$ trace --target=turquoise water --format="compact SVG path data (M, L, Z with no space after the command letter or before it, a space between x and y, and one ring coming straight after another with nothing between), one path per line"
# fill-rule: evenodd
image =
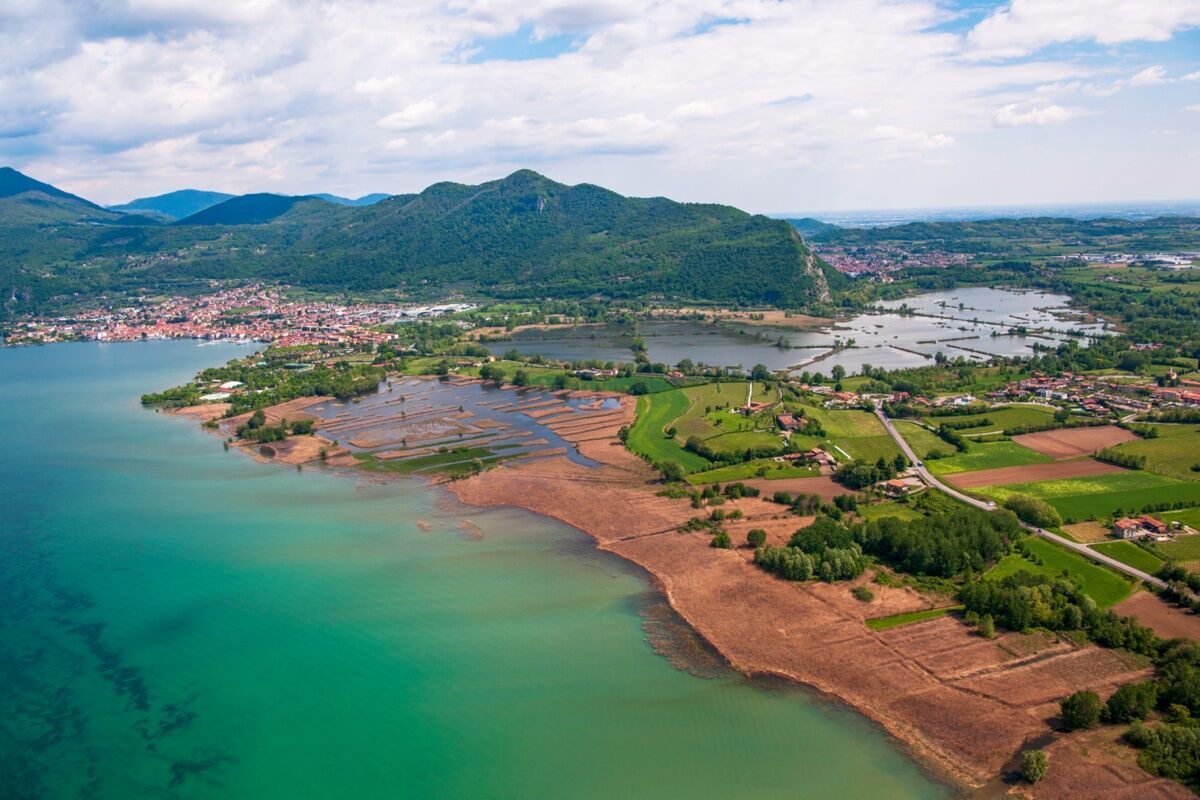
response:
M258 463L223 448L192 421L140 409L139 393L178 383L196 370L245 352L231 345L200 347L184 341L124 345L79 344L0 351L0 413L7 424L0 473L0 796L7 798L717 798L947 797L950 792L923 775L890 741L861 718L795 690L765 689L708 664L706 678L677 668L647 641L650 628L688 651L641 577L617 560L597 555L581 533L511 510L472 515L482 537L459 530L460 514L418 483L382 483Z

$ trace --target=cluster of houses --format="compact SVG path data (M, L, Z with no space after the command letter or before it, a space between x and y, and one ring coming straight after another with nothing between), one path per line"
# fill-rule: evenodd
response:
M1034 376L1011 383L987 393L988 399L998 402L1027 401L1056 402L1071 404L1077 412L1103 416L1111 412L1122 414L1146 411L1167 406L1200 407L1200 381L1185 379L1179 380L1177 375L1167 374L1169 380L1178 382L1178 386L1156 387L1126 376L1090 376L1065 372L1056 376Z

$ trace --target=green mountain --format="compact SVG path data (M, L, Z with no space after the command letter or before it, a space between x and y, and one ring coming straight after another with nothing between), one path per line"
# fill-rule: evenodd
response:
M8 198L30 193L43 195L47 197L76 203L95 209L100 209L100 207L82 198L59 189L53 186L33 179L9 167L0 167L0 198Z
M184 189L156 196L136 199L125 204L109 207L109 210L133 213L156 213L170 220L176 220L190 216L235 196L224 192Z
M52 308L103 292L181 289L215 279L261 279L324 290L351 291L398 289L412 296L437 296L452 291L497 297L645 297L798 307L828 298L831 285L845 280L818 260L788 222L749 214L728 206L677 203L663 198L628 198L594 185L565 186L526 170L477 186L439 182L417 195L397 195L365 207L339 206L317 198L258 194L231 198L169 225L133 224L110 211L96 210L105 218L64 217L54 220L8 217L0 209L0 309L10 314Z
M334 205L314 197L287 196L267 193L259 193L233 197L179 220L176 224L181 226L194 225L242 225L261 224L275 220L293 211L294 208L309 209L320 207L329 207L332 211Z
M677 203L663 198L628 198L594 185L566 186L524 169L502 179L477 186L437 183L418 195L401 195L334 217L330 225L304 237L280 267L286 274L299 276L306 284L363 288L428 284L471 287L504 296L605 294L627 296L658 295L729 302L764 303L797 306L828 296L829 282L841 277L821 266L788 223L749 214L727 206Z

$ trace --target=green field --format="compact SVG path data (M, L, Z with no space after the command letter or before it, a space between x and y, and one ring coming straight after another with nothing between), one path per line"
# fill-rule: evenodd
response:
M1000 501L1014 494L1022 494L1043 499L1055 507L1066 520L1083 520L1105 516L1119 510L1128 513L1137 511L1147 504L1186 502L1200 502L1200 483L1184 481L1143 471L1123 471L1085 477L1011 484L973 489L974 493Z
M920 519L924 514L908 505L892 502L886 502L867 505L860 505L855 513L865 520L872 520L887 517L894 517L904 520Z
M1190 425L1155 423L1159 436L1154 439L1141 439L1120 445L1115 448L1118 452L1144 456L1146 460L1146 470L1187 480L1200 480L1200 474L1191 470L1194 465L1200 464L1200 425Z
M860 410L827 410L805 405L792 405L793 410L811 419L818 420L826 431L826 438L794 436L794 441L804 448L822 447L830 451L840 462L847 458L873 462L882 457L890 462L900 451L874 414Z
M952 612L963 610L963 605L952 606L913 612L902 613L885 617L868 619L865 621L868 628L875 630L883 630L937 618Z
M966 436L988 432L998 432L1008 428L1029 425L1038 425L1050 422L1053 417L1053 411L1040 406L1032 405L1017 404L990 410L981 414L944 417L931 417L924 420L935 428L943 422L951 422L956 423L974 421L980 423L989 420L989 424L981 424L976 427L957 429L961 435Z
M687 478L688 482L694 485L718 482L740 481L755 478L776 479L806 477L813 477L819 475L819 471L816 467L796 465L788 462L778 462L768 459L762 459L689 474ZM766 475L758 475L759 470L766 468Z
M1200 535L1189 535L1178 538L1173 542L1156 543L1155 547L1173 560L1182 561L1195 561L1200 560Z
M1162 559L1133 543L1126 541L1114 541L1093 545L1092 548L1135 568L1151 574L1155 573L1164 563Z
M1158 512L1154 514L1155 517L1167 523L1176 522L1200 530L1200 506L1176 511L1162 512Z
M470 471L472 461L478 459L486 465L493 465L516 456L495 453L495 451L514 447L518 445L499 445L492 449L463 447L426 455L400 459L381 460L372 453L359 452L354 454L361 467L370 471L406 474L431 473L442 473L452 475L463 474Z
M1051 458L1011 441L1003 441L983 443L970 441L966 452L956 454L946 458L926 461L926 467L935 475L944 475L1013 466L1050 462ZM954 450L950 446L943 443L943 452Z
M1027 559L1020 552L1014 552L1005 557L986 573L986 577L999 580L1023 569L1031 573L1058 577L1065 570L1098 605L1104 608L1111 606L1128 596L1132 590L1132 584L1116 573L1087 559L1076 553L1039 537L1031 537L1026 540L1029 550L1044 561L1039 565Z
M679 442L666 436L665 431L669 424L688 410L689 400L682 390L676 390L638 397L636 421L630 430L626 443L631 451L648 459L653 463L673 461L679 464L688 472L702 470L712 466L708 460L683 448Z
M946 454L953 452L955 448L916 422L905 420L895 420L894 424L897 430L910 446L918 458L925 459L928 453L936 451Z

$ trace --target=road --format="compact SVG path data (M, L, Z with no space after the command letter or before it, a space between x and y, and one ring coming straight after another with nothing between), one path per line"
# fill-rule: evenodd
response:
M880 405L876 404L875 412L880 421L904 454L915 467L919 475L926 484L939 490L964 503L986 511L996 511L996 506L963 493L942 482L925 468L922 460L918 458L887 416ZM1092 560L1101 563L1129 576L1133 577L1157 587L1165 587L1166 583L1159 578L1132 567L1082 544L1070 541L1039 527L1021 522L1022 527L1059 545L1075 551Z

